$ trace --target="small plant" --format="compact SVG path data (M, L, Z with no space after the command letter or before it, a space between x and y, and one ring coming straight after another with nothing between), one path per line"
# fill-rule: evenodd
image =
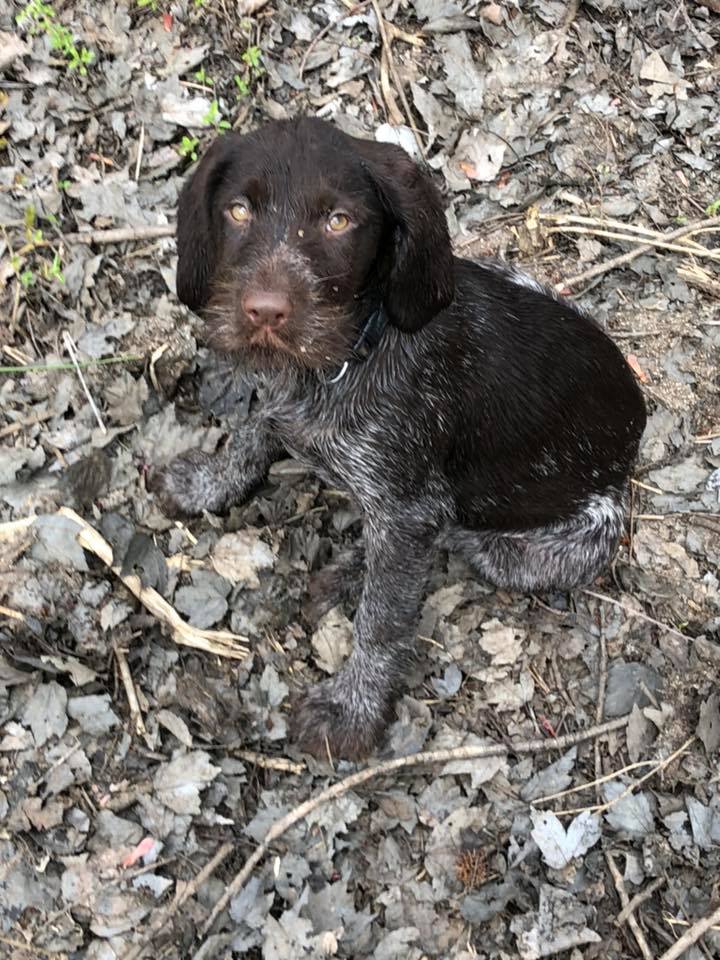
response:
M197 160L197 154L196 150L200 140L196 137L192 137L185 135L181 141L178 151L181 156L186 158L189 157L193 162Z
M45 239L43 232L37 225L37 211L31 203L25 210L24 221L25 242L17 252L11 252L10 262L13 270L21 286L26 291L35 285L37 281L37 275L31 266L26 266L27 259L43 248L52 248L51 243ZM41 260L39 264L40 276L47 281L54 281L60 284L65 284L65 279L62 270L62 262L61 255L58 251L52 250L53 255L51 260ZM49 213L46 219L57 226L57 218Z
M720 215L720 198L718 198L708 205L705 212L708 217L714 217Z
M258 75L264 72L261 65L262 55L261 49L257 46L250 46L242 55L242 60L245 62L252 72Z
M265 72L262 66L262 50L257 46L249 46L242 55L241 58L245 66L244 74L237 74L233 77L237 90L237 97L242 98L249 94L252 86Z
M41 0L30 0L16 17L16 21L19 26L29 23L29 31L31 35L44 34L48 38L51 49L60 51L67 59L67 69L71 72L77 71L82 76L87 75L87 67L94 62L94 54L82 45L79 50L75 44L73 33L66 27L56 22L54 8Z
M156 0L137 0L137 4L140 9L149 7L152 11L156 11L158 5Z
M227 120L222 119L222 117L217 99L214 99L211 103L208 111L201 121L206 125L214 127L217 130L226 130L230 129L231 125Z
M208 86L214 86L214 80L209 76L204 67L201 66L195 73L195 79L201 84Z

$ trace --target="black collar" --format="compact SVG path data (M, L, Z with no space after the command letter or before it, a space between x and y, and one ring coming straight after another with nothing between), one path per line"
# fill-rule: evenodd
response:
M361 331L357 340L351 350L351 359L357 363L363 363L380 342L388 324L388 319L384 307L381 303L369 316ZM331 383L336 383L344 377L349 367L350 360L346 360L334 377L326 382Z

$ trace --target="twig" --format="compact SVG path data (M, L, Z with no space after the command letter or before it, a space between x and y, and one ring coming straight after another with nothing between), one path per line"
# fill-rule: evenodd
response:
M132 723L136 734L145 737L147 732L144 723L134 683L125 652L116 642L113 646L114 653L117 661L121 679L124 687L128 703Z
M55 415L53 411L46 411L44 412L32 415L23 420L13 422L0 429L0 439L10 436L23 430L24 428L36 425L50 419Z
M0 604L0 617L3 617L14 620L18 622L25 622L26 618L24 614L6 606Z
M630 901L625 888L623 878L617 866L611 853L607 851L606 860L609 868L619 897L623 907L623 912L629 907ZM627 920L644 960L653 960L653 956L648 945L643 932L632 910L630 910L627 916Z
M371 1L369 0L361 0L361 2L356 3L350 8L339 18L326 24L313 39L308 46L300 62L298 73L299 79L302 79L310 55L317 45L334 27L338 26L346 20L357 13Z
M691 262L687 262L680 265L677 269L678 276L712 296L720 299L720 280L698 265Z
M592 267L578 274L555 285L556 291L576 286L587 281L619 267L624 266L637 258L653 249L653 245L649 243L637 247L633 250ZM709 218L689 224L663 236L665 241L672 241L691 234L699 229L718 226L718 218Z
M559 811L555 814L559 816L567 816L574 815L588 811L592 813L602 813L611 808L617 803L634 792L638 787L664 769L688 749L696 739L694 735L689 738L675 751L653 766L653 768L637 780L633 782L619 795L606 802L587 807L582 807Z
M232 750L233 755L246 762L261 768L296 774L304 773L307 768L305 764L293 761L284 757L278 757L266 756L255 751L244 749L237 749L227 748Z
M557 214L540 212L537 217L541 222L552 223L558 226L571 225L581 225L603 229L614 229L624 234L631 233L646 237L649 241L656 239L664 242L669 238L659 230L603 216L595 216L561 213ZM720 223L716 217L709 226L697 226L691 229L685 236L690 237L697 233L715 232L720 233ZM695 247L705 248L694 242L685 241L682 246L689 251Z
M647 885L645 889L637 893L622 910L615 921L617 925L625 922L629 915L652 896L654 892L666 883L665 877L658 877Z
M638 618L650 623L665 631L687 640L689 638L680 631L669 625L657 620L642 612L634 610L625 604L609 596L585 589L584 588L581 592L587 595L611 604L622 609L627 614L632 617Z
M420 154L423 158L426 153L425 146L415 124L405 92L402 80L396 68L392 52L391 41L387 34L385 23L378 0L371 0L380 33L382 49L381 58L381 84L391 117L396 124L402 123L403 117L399 113L387 81L383 82L383 57L391 75L395 86L402 102L408 124L413 133ZM393 115L397 115L397 119L393 119Z
M604 633L603 610L600 606L598 610L599 624L599 657L597 691L596 715L595 720L597 725L601 722L604 714L608 669L608 656L606 639ZM594 743L594 758L595 776L598 781L601 776L601 765L600 742L597 738ZM600 801L600 788L598 783L596 787L596 799Z
M708 258L715 261L720 261L720 250L708 248L698 244L689 245L678 243L669 242L663 239L641 236L583 226L567 225L553 227L546 232L551 235L558 233L586 236L596 236L631 243L639 243L674 252L689 253L695 256Z
M140 172L144 146L145 130L144 121L142 121L139 137L138 150L134 174L135 183L139 181Z
M706 917L698 921L686 931L680 939L671 947L662 954L659 960L676 960L692 945L711 928L720 923L720 906L715 911Z
M83 390L102 433L107 435L107 429L103 421L99 411L90 392L79 364L79 358L75 344L71 336L67 331L63 331L62 335L66 348L79 379Z
M655 761L648 760L646 761L638 761L625 766L618 770L605 774L598 778L593 780L553 794L537 798L530 802L534 805L544 803L559 799L565 796L590 789L608 781L616 779L624 774L636 769L655 765Z
M337 798L376 777L418 765L444 763L464 759L475 759L512 754L530 754L548 750L565 750L574 745L625 727L629 720L630 714L583 731L554 738L525 741L515 744L498 744L487 746L467 746L423 752L386 761L359 771L330 786L295 808L274 823L267 832L263 840L247 860L216 904L202 930L203 935L207 935L216 919L235 895L241 890L255 867L263 858L273 842L319 807Z
M663 918L666 923L672 927L677 926L690 927L692 924L683 919L670 916L669 914L665 913ZM711 929L715 931L720 931L720 923L712 925Z
M29 372L39 372L76 369L76 365L71 362L61 362L57 363L25 363L15 366L0 366L0 374L23 374ZM80 368L130 362L138 362L143 360L142 356L128 354L115 357L84 360L77 363Z
M86 244L102 244L149 240L175 236L175 226L170 224L164 225L149 225L95 230L64 235L64 240L70 243L74 242Z
M656 495L662 495L663 491L659 488L650 485L633 478L631 480L631 485L647 491L652 493ZM654 332L652 336L657 336Z
M233 850L234 845L229 842L225 842L191 882L185 886L181 893L177 893L170 904L155 917L144 934L139 944L134 945L125 954L121 960L138 960L153 937L157 935L171 920L184 903L194 895L197 891L212 875Z

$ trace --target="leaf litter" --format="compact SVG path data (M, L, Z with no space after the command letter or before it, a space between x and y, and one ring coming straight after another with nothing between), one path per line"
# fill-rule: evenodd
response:
M351 647L351 599L313 619L306 601L311 578L354 545L361 530L353 507L304 471L277 464L254 498L228 515L176 526L157 511L143 489L147 470L194 446L214 451L253 406L253 387L203 347L195 320L174 300L174 220L178 193L194 154L204 152L222 121L244 130L265 119L312 112L415 151L414 123L444 193L456 246L463 255L502 255L555 286L638 246L597 234L615 217L627 239L634 227L667 232L706 216L720 197L714 58L720 36L717 16L705 5L538 4L381 3L395 65L414 113L398 124L387 114L378 82L382 52L374 5L247 3L110 4L68 0L55 18L94 59L83 76L38 32L18 25L11 9L0 9L0 290L3 318L0 441L0 937L38 952L106 960L123 957L229 839L241 861L277 819L342 773L317 764L286 770L262 764L296 755L286 740L289 703L300 682L336 672ZM321 808L282 837L206 938L200 930L238 865L225 860L164 927L165 948L175 956L449 958L568 955L623 957L633 950L600 850L621 852L630 896L663 874L669 881L638 909L654 919L644 930L657 956L679 932L665 917L691 923L708 912L707 878L720 870L720 704L719 512L720 420L716 263L702 258L711 282L688 269L694 254L654 248L571 289L613 334L641 378L651 412L634 488L632 536L621 548L614 576L597 587L620 607L583 595L533 598L504 595L475 580L454 557L435 566L419 630L423 653L388 734L387 755L559 735L595 722L599 677L604 684L605 718L632 714L628 729L602 738L597 763L591 748L572 747L556 759L535 755L453 762L386 776ZM57 508L73 507L109 541L123 576L136 576L197 628L234 631L250 638L250 656L236 662L174 645L168 631L76 537L77 528ZM70 332L108 433L101 433L58 333ZM484 885L465 891L455 865L468 851L489 866ZM588 233L552 232L539 214L594 217ZM72 239L80 231L120 228L136 239L92 246ZM136 735L129 694L134 693L146 732ZM607 645L608 673L601 679L600 636ZM661 763L695 734L693 744L672 763ZM717 247L717 233L692 238ZM36 514L32 527L7 526Z

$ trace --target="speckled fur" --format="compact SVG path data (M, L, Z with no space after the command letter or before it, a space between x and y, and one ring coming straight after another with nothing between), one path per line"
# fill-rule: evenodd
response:
M215 460L193 453L173 462L153 482L168 513L221 510L246 497L282 449L308 463L324 478L351 491L364 512L365 580L354 623L354 650L340 673L301 696L294 713L294 733L302 747L316 754L356 758L371 752L380 740L414 653L414 634L427 576L439 547L461 551L482 577L509 590L569 589L592 580L611 559L623 527L625 490L645 421L643 400L623 358L607 336L574 306L503 266L452 259L440 200L430 182L397 147L355 141L326 124L308 119L271 125L249 138L227 138L189 183L180 206L178 289L183 300L198 311L220 299L214 284L253 283L259 268L268 286L283 267L277 244L289 244L289 265L278 282L291 286L297 307L286 350L262 358L261 403L257 415ZM244 254L213 221L212 164L225 157L223 180L239 192L250 173L269 179L271 196L289 195L286 203L258 213L258 242L249 237ZM328 251L314 237L307 197L319 185L350 193L374 241L356 229L344 248ZM382 301L391 322L380 344L364 364L351 360L345 377L331 385L328 372L338 368L369 312ZM236 307L238 294L230 294L220 312L207 317L211 333L222 325L224 348L253 364ZM324 280L344 262L341 303L323 291ZM269 244L266 220L270 214L283 222ZM325 339L323 327L331 313L336 329ZM257 245L270 252L258 261Z

